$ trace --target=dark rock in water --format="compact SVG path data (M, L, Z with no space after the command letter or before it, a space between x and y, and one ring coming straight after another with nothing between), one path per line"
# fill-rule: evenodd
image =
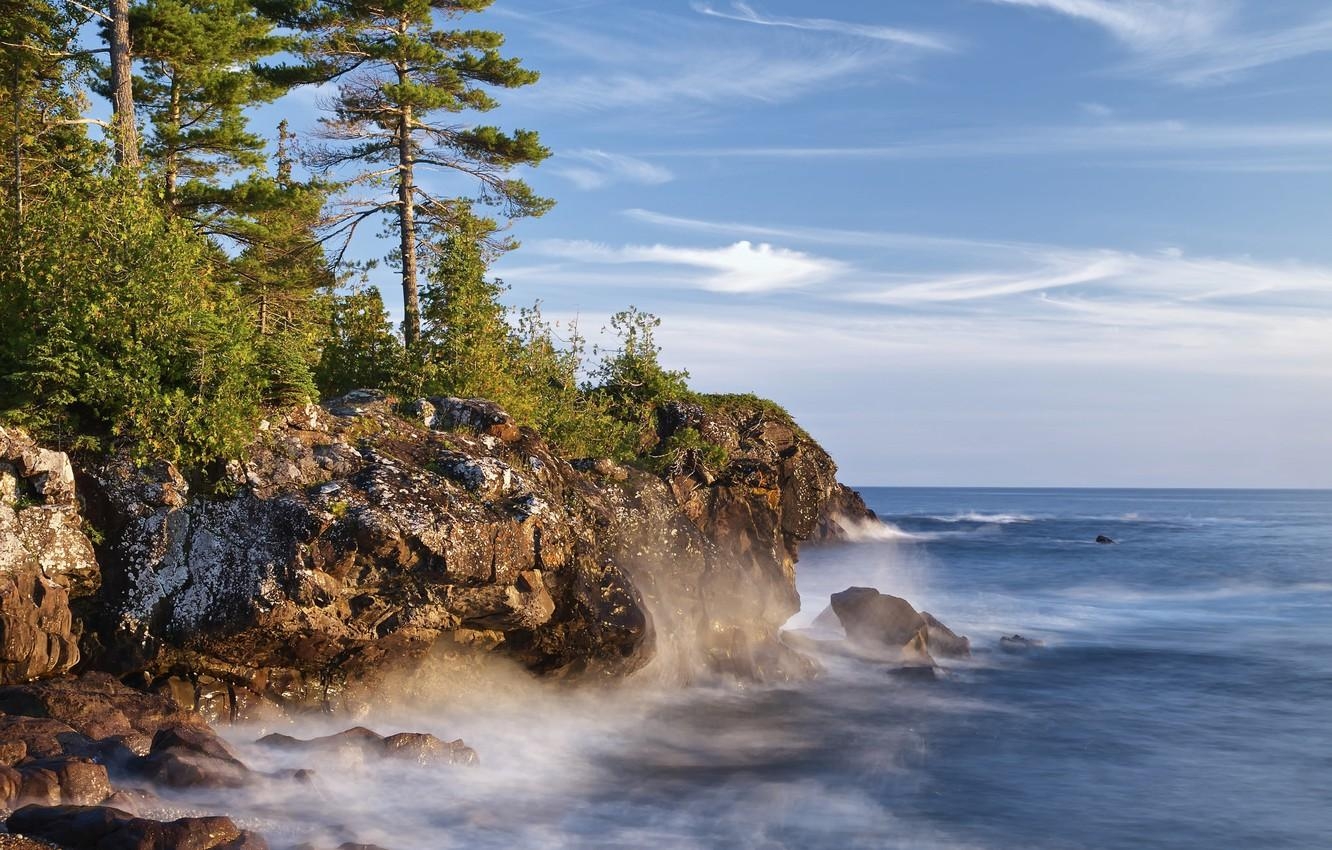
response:
M99 806L25 806L7 818L6 827L13 833L54 843L67 850L225 850L267 850L267 844L257 835L240 829L227 817L194 817L162 822L140 818L114 808Z
M1111 538L1105 535L1098 535L1095 540L1096 544L1108 545L1112 545L1116 542Z
M428 733L401 733L384 737L364 727L354 727L340 733L313 739L305 740L275 732L258 740L258 744L275 749L329 755L361 761L368 759L395 759L409 761L425 766L450 765L474 766L480 763L476 752L460 739L448 742Z
M860 494L846 485L837 484L821 510L818 525L811 539L812 543L834 543L847 539L847 529L879 522L874 511L868 508Z
M920 612L926 624L928 638L927 643L930 651L944 657L969 657L971 653L969 638L958 635L928 612Z
M174 788L234 788L243 786L253 778L251 772L235 755L217 734L207 729L184 727L163 729L154 737L150 753L132 766L136 773L159 784Z
M938 668L933 665L923 664L912 664L899 667L891 668L887 671L889 675L897 678L915 681L935 681L938 677Z
M857 642L899 647L909 643L926 624L920 614L905 599L880 593L876 588L852 587L831 596L831 606L850 639Z
M1026 653L1045 646L1044 642L1037 639L1028 638L1018 634L1001 637L999 643L1002 651L1012 654Z
M918 612L904 599L884 594L873 588L853 587L831 596L832 608L852 642L865 646L880 646L901 651L906 656L933 664L933 655L948 657L964 657L970 654L969 639L956 634L930 614Z

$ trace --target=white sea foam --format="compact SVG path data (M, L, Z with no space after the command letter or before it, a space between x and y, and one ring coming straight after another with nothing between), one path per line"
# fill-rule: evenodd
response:
M970 523L993 524L1001 525L1032 522L1036 517L1024 514L1004 513L989 513L973 511L968 511L945 516L931 516L927 518L935 521L949 523Z

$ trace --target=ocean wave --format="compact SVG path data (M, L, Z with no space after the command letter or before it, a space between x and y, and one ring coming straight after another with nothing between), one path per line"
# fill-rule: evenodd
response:
M909 532L889 522L872 520L856 521L840 520L839 523L847 540L854 542L920 542L937 539L937 535Z
M1036 517L1024 514L1000 513L989 513L969 511L945 516L929 516L923 518L939 522L954 523L1009 524L1024 523L1035 521Z

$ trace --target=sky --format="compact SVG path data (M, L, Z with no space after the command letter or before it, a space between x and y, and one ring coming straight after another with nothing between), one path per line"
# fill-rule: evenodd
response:
M525 176L559 203L549 215L514 226L522 246L495 266L515 305L541 300L546 314L596 333L612 312L631 304L660 316L664 362L688 370L700 391L755 391L784 405L832 452L846 482L857 485L1332 487L1332 11L1323 0L703 0L500 0L464 24L503 31L508 51L542 74L537 86L500 93L504 104L485 121L539 130L555 156ZM300 130L314 125L316 93L299 92L259 112L260 122L287 115ZM390 268L375 273L392 310L402 303ZM357 249L368 256L382 249L363 236Z

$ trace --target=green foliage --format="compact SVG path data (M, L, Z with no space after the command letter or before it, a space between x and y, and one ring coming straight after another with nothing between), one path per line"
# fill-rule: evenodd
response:
M648 470L660 475L682 471L688 471L701 466L709 472L714 473L724 468L729 462L729 457L724 447L706 441L696 428L686 427L677 431L668 439L657 446L642 459L642 465Z
M378 289L361 284L346 294L333 297L321 357L315 373L316 384L322 397L331 398L357 388L397 390L403 382L406 364L405 350L393 329Z
M440 27L465 13L483 11L492 0L317 0L310 10L291 19L302 32L303 68L290 69L292 78L336 80L340 83L330 116L322 119L326 147L311 153L310 162L323 173L353 172L347 180L360 188L390 186L393 193L378 197L362 197L352 204L344 221L349 233L364 217L386 213L399 236L399 247L390 257L400 266L404 296L404 338L415 355L420 333L417 263L428 262L433 249L467 225L456 216L470 206L417 182L416 169L435 171L437 184L460 178L457 190L477 193L470 200L497 207L509 218L542 215L553 204L511 174L515 167L536 165L550 155L535 132L521 129L510 133L455 117L464 113L485 113L499 106L490 91L531 85L539 75L499 52L504 38L497 32Z
M130 179L87 177L56 184L27 210L23 244L26 261L21 271L10 257L0 258L0 308L12 330L0 351L0 401L5 415L34 430L39 437L69 446L100 447L121 439L132 443L137 454L198 463L235 454L247 440L256 417L261 381L254 368L253 340L234 291L215 282L208 243L163 213L161 200Z
M422 295L423 328L420 357L424 372L424 394L487 398L514 405L520 395L514 367L520 349L507 321L507 309L498 301L504 289L502 282L487 277L486 239L495 230L495 223L460 210L457 227L444 242L429 275L430 284Z
M265 140L248 129L244 109L274 99L283 90L264 75L256 63L289 45L289 40L275 34L272 22L256 12L251 0L143 0L131 9L131 35L140 70L134 99L149 120L153 131L144 151L149 161L160 164L167 203L174 209L194 215L206 205L219 203L218 176L243 168L263 167Z
M692 396L687 384L688 372L664 369L659 360L660 349L655 342L655 330L660 326L660 319L632 306L611 317L611 329L619 336L619 348L606 351L591 375L592 395L605 403L608 413L614 418L632 427L636 433L633 455L641 454L655 443L656 409L665 402Z
M319 346L328 321L329 299L323 294L336 283L318 233L330 188L318 181L292 182L287 147L290 138L283 121L276 179L254 176L231 191L237 213L228 219L229 236L246 247L229 265L260 339L258 347L259 366L269 383L264 399L273 404L305 403L319 396L313 372L319 360Z

